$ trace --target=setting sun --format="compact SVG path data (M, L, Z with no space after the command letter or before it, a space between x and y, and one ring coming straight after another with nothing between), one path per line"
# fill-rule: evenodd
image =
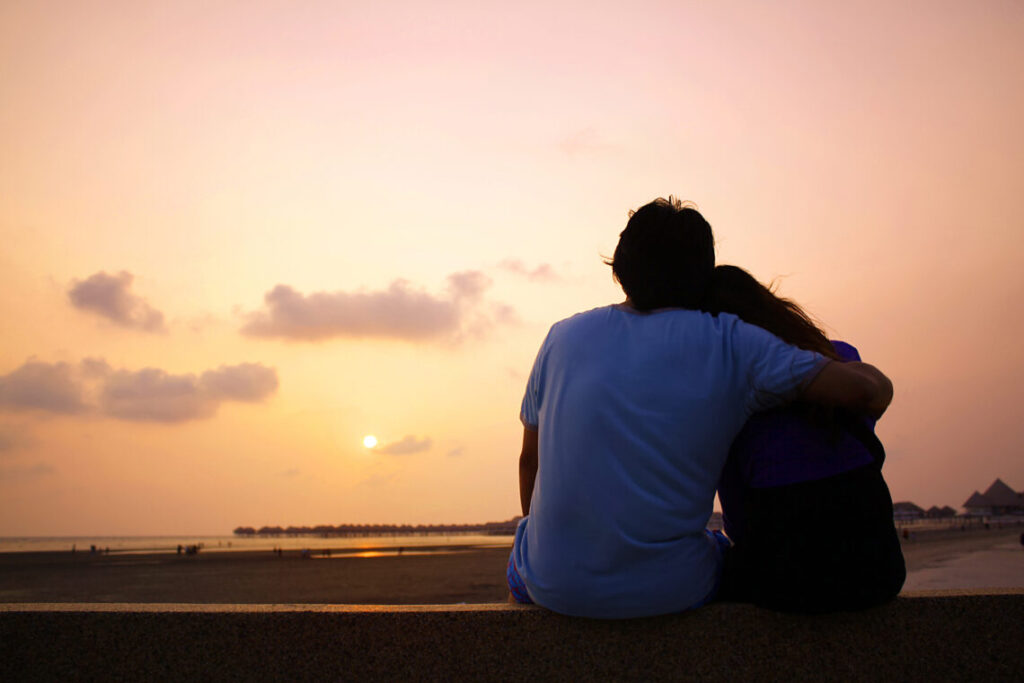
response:
M368 435L363 438L363 443L364 447L371 449L375 447L378 442L377 438L373 435Z

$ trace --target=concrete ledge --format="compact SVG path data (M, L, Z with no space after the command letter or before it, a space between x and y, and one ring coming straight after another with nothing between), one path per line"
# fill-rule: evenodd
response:
M993 592L933 592L902 596L892 604L860 612L809 617L781 614L739 604L715 604L687 614L619 622L567 618L536 608L493 604L422 606L341 605L0 604L0 681L75 679L196 679L200 680L339 679L648 679L657 678L719 680L755 679L930 680L1024 680L1024 589Z

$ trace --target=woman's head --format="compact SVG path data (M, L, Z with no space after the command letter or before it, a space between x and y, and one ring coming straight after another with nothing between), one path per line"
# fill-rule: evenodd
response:
M701 306L702 310L716 315L722 312L734 314L745 322L755 325L772 333L784 341L797 347L818 352L832 359L838 359L838 355L825 335L805 312L794 302L777 296L741 267L722 265L714 269Z
M714 243L711 227L696 209L686 205L670 196L668 200L659 198L631 213L626 227L622 232L612 260L608 262L612 267L614 275L635 308L642 310L670 307L697 308L714 267Z

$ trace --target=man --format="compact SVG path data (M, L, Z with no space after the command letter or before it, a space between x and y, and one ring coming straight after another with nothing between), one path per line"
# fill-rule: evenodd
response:
M714 268L713 234L701 213L670 198L654 200L631 215L610 264L627 297L625 303L587 311L555 324L542 344L529 379L521 410L524 434L520 465L520 494L525 517L519 525L509 566L509 582L514 597L569 615L604 618L625 618L677 612L703 604L713 598L722 562L721 540L705 532L719 476L731 441L751 414L798 398L880 415L892 399L892 385L879 370L863 363L833 363L818 354L789 346L765 331L725 313L715 317L695 311Z

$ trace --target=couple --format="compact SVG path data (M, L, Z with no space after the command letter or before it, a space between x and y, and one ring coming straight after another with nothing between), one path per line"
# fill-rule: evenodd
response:
M524 516L518 528L507 572L512 598L573 616L625 618L680 612L717 599L747 601L788 611L815 612L866 607L895 597L906 574L892 519L892 502L880 471L885 454L872 429L892 399L892 384L878 369L860 362L852 346L830 342L797 305L776 297L741 268L715 265L712 229L698 211L670 198L653 201L631 214L610 264L627 297L624 303L583 312L553 325L537 354L522 403L523 445L520 460L520 493ZM727 535L704 530L717 488L720 496Z

